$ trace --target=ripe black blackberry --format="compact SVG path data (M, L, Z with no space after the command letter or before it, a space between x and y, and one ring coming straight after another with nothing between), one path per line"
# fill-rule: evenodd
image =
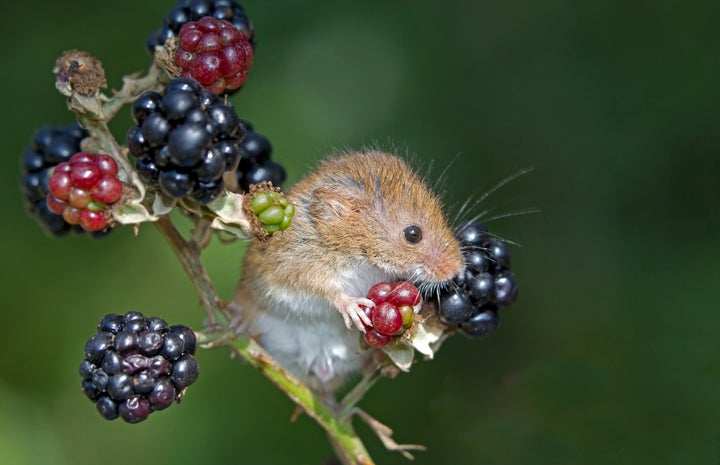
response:
M101 416L110 421L120 417L131 424L145 420L152 412L165 409L175 401L179 402L185 391L198 377L198 366L194 356L196 345L195 335L188 327L181 325L169 326L163 319L156 317L147 318L139 312L129 312L124 315L108 314L98 323L97 332L85 344L85 358L80 365L79 374L83 379L81 383L82 392L94 403Z
M477 220L461 224L455 231L455 236L461 244L466 264L466 271L454 280L450 286L441 292L439 300L438 311L439 318L449 325L457 325L462 333L473 339L479 339L489 334L496 329L499 323L498 310L512 304L517 297L518 291L517 281L510 271L510 254L505 244L491 237L483 223Z
M200 203L207 203L217 197L223 190L223 173L236 169L240 158L240 141L245 134L233 107L224 103L212 92L205 90L193 79L179 78L170 82L162 95L151 90L143 94L133 103L132 115L138 125L131 128L127 137L128 150L136 159L136 169L142 180L174 198L188 197Z
M22 187L26 209L50 235L61 236L71 231L82 233L83 229L76 225L71 225L63 220L62 216L51 212L46 203L46 199L49 192L49 180L52 169L60 163L68 161L72 155L80 151L80 144L83 139L88 136L88 132L76 124L65 126L45 126L37 130L34 135L30 146L25 149L22 161Z
M163 26L148 37L147 42L147 48L152 55L156 46L165 44L168 38L173 36L177 37L182 26L191 21L197 21L203 17L209 16L230 22L248 37L252 44L255 37L252 25L242 6L233 0L179 0L163 19Z
M265 181L270 181L275 186L281 186L286 178L286 173L283 167L271 159L272 145L267 137L253 130L252 124L246 121L241 121L241 125L245 128L246 132L245 136L240 144L241 159L236 171L239 186L242 191L248 192L250 184L256 184Z

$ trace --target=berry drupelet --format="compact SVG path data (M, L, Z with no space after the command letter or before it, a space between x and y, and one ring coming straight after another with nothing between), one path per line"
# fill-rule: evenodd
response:
M156 317L147 318L139 312L129 312L124 315L108 314L98 323L97 332L85 344L85 357L79 367L79 373L82 378L81 387L83 393L92 401L103 418L113 420L119 417L130 423L137 423L146 419L150 413L167 408L175 401L179 402L186 388L196 380L199 374L197 362L193 356L196 348L196 337L192 330L183 325L169 326L163 319Z
M245 134L233 107L224 103L213 93L204 89L193 79L179 78L172 81L166 86L164 95L150 90L142 95L133 103L132 114L137 125L131 128L127 137L128 150L136 159L136 169L142 180L173 198L187 197L200 203L207 203L219 196L224 187L222 176L225 172L235 170L240 160L240 142Z

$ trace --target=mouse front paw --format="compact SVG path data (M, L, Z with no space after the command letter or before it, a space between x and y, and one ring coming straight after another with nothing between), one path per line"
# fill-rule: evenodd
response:
M372 300L365 298L355 297L345 294L341 294L334 303L342 316L346 326L350 331L354 326L363 333L367 327L372 325L370 319L365 312L365 308L371 308L376 305Z

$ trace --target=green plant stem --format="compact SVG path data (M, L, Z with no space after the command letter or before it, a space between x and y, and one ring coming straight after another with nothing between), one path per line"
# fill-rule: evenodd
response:
M237 356L242 358L257 369L280 389L327 432L329 438L340 459L344 465L373 465L372 459L354 430L349 416L340 414L329 407L308 387L297 379L276 361L254 340L235 331L229 324L230 320L200 259L200 249L195 241L186 241L179 233L168 216L162 216L155 224L172 248L184 269L192 281L209 316L210 322L208 330L200 334L199 343L212 347L220 345L228 346Z
M78 120L82 126L86 128L104 151L115 159L119 166L121 171L129 178L133 170L127 157L124 152L115 139L109 129L105 120L100 120L94 119L89 113L77 113Z
M160 82L164 80L169 79L164 71L153 62L146 75L136 78L133 76L128 76L123 79L123 86L120 91L116 91L113 97L107 99L102 105L102 110L106 120L112 119L123 106L132 102L145 91L159 88Z

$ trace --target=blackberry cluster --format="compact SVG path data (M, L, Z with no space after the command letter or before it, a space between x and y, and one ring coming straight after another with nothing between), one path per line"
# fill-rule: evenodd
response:
M484 224L478 221L472 221L459 225L454 234L461 244L466 264L466 272L454 280L452 285L441 293L438 310L438 315L441 320L450 325L457 325L462 333L473 339L479 339L487 335L497 328L499 322L498 309L511 305L517 299L518 289L516 279L510 271L510 255L505 243L490 237Z
M283 167L279 164L271 160L272 146L268 138L260 133L254 131L252 124L246 121L241 121L241 125L245 128L246 133L240 144L241 159L236 171L236 175L238 180L238 184L242 191L248 192L250 184L255 184L270 180L274 186L281 186L286 178L286 173Z
M129 312L124 315L114 314L106 315L98 324L98 332L87 341L84 351L85 357L78 370L82 378L82 392L92 401L103 418L111 420L121 417L129 423L137 423L146 419L152 412L165 409L175 401L180 401L185 389L197 379L199 373L197 362L193 356L196 348L196 337L192 330L183 325L169 326L163 319L156 317L147 318L139 312Z
M219 195L224 187L222 177L225 172L235 170L238 165L241 153L239 144L245 133L233 107L220 101L217 95L203 88L193 79L179 78L172 81L166 86L164 94L153 91L144 92L133 104L132 115L137 124L130 129L127 138L128 149L136 159L136 169L142 180L174 198L188 197L200 203L208 203Z
M49 181L54 167L63 162L67 162L73 154L80 152L80 144L83 139L88 136L88 132L76 124L65 126L44 126L35 132L31 145L25 149L22 161L22 188L24 195L26 209L43 227L50 235L61 236L71 231L83 232L81 227L67 223L62 216L52 212L47 206L46 199L49 192Z
M180 0L168 13L163 20L163 26L148 37L147 42L148 51L153 55L156 45L163 45L171 37L177 37L183 25L192 21L197 21L206 16L210 16L220 20L225 20L229 22L248 37L251 43L254 43L254 33L252 25L242 6L233 0Z

